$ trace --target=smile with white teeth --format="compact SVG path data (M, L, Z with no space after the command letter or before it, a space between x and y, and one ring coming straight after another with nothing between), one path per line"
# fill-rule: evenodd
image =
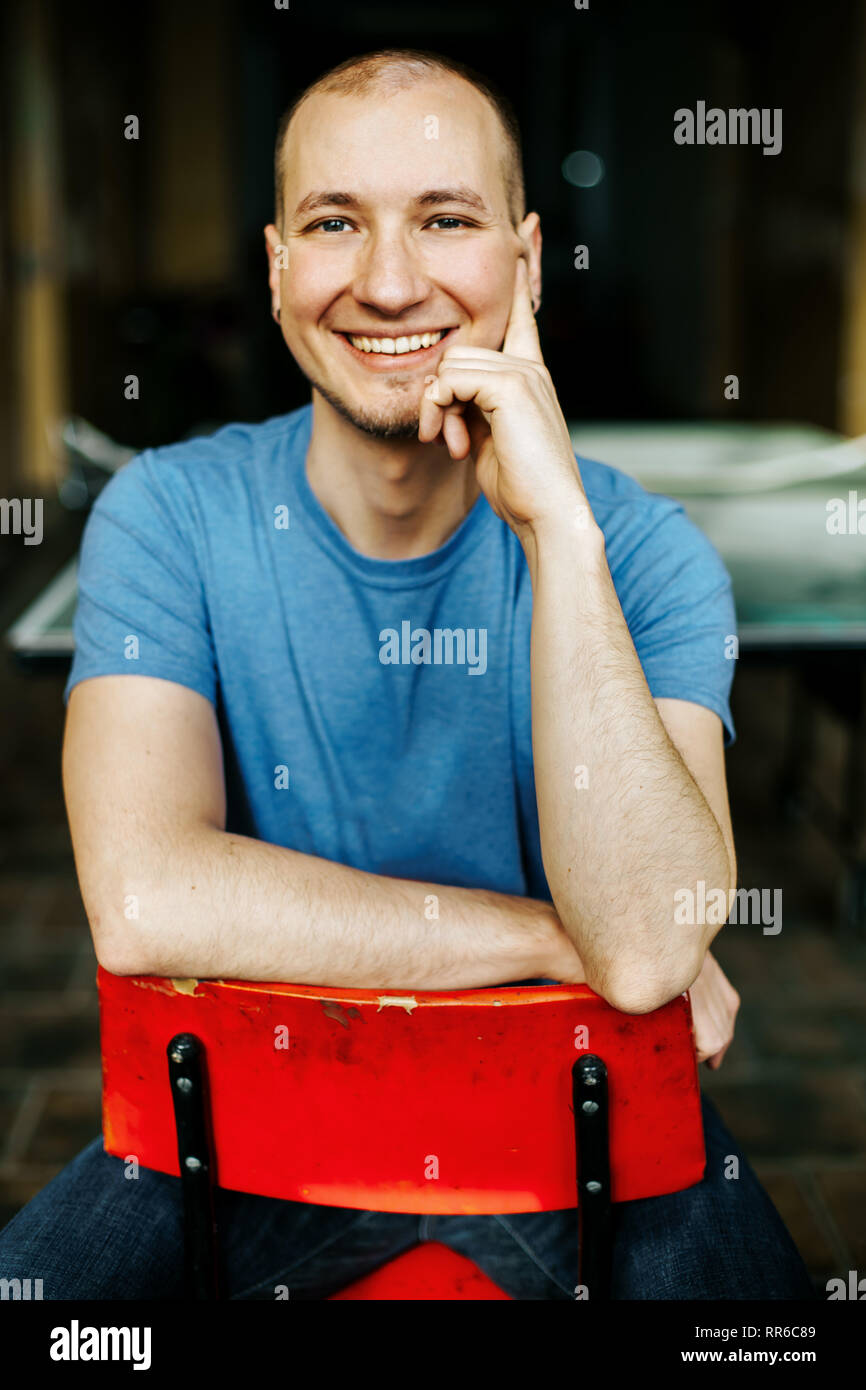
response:
M366 353L380 353L388 355L400 355L432 346L439 342L449 330L445 329L430 333L394 338L389 338L346 335L355 348Z

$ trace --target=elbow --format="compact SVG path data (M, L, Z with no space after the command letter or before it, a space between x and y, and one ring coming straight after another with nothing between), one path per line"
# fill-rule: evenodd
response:
M700 972L701 964L689 962L681 962L665 974L660 973L657 961L652 968L634 969L614 975L598 991L610 1006L620 1012L628 1014L648 1014L660 1009L691 987Z
M155 973L143 963L143 959L134 952L126 953L118 952L115 946L107 948L103 946L96 949L96 955L98 963L107 973L118 976L144 976Z
M133 933L107 935L103 932L92 931L95 952L98 963L109 974L120 976L150 975L156 973L147 959L142 948Z
M88 918L97 962L108 973L120 976L147 975L159 973L150 958L136 920L127 918L122 911L102 908L98 906L88 905Z
M112 847L106 846L99 854L81 855L78 870L79 886L90 928L95 953L99 965L110 974L121 976L165 976L193 974L184 968L184 951L178 939L177 877L171 847L145 845L134 853L126 846L116 841Z
M619 1012L636 1015L652 1013L661 1008L683 991L681 989L659 988L653 986L644 980L635 982L618 982L606 990L603 996L608 1004Z

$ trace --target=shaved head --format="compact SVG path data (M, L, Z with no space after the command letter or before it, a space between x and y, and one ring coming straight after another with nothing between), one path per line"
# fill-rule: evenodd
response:
M387 49L350 59L331 70L305 89L284 113L278 127L275 151L275 222L278 229L283 227L285 214L284 199L285 161L287 137L293 119L301 106L312 96L322 94L353 96L387 94L404 90L426 80L452 76L468 83L486 99L496 116L501 139L501 164L510 216L515 227L525 216L525 199L520 134L516 117L509 101L491 82L463 64L430 52L408 49Z

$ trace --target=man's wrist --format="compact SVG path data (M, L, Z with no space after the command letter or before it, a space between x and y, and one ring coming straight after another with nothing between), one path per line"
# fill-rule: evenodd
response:
M565 505L555 515L547 514L535 518L521 529L519 537L534 581L537 575L540 562L545 559L557 562L561 559L572 567L576 564L594 570L606 564L604 533L595 520L584 497Z
M568 983L584 982L584 974L579 955L563 927L553 904L544 900L525 899L528 915L527 927L534 941L531 953L529 977L545 977Z

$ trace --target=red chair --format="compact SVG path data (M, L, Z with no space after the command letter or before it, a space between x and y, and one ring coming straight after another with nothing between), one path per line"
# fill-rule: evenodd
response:
M103 1129L106 1152L183 1179L187 1276L192 1298L218 1297L212 1185L276 1198L384 1212L481 1215L576 1208L580 1283L594 1300L610 1296L611 1203L670 1193L700 1182L706 1167L700 1097L688 994L647 1015L620 1014L586 986L504 987L469 991L408 993L256 983L112 976L98 969L103 1070ZM339 1299L489 1300L509 1297L471 1262L436 1242L428 1241L332 1297Z

